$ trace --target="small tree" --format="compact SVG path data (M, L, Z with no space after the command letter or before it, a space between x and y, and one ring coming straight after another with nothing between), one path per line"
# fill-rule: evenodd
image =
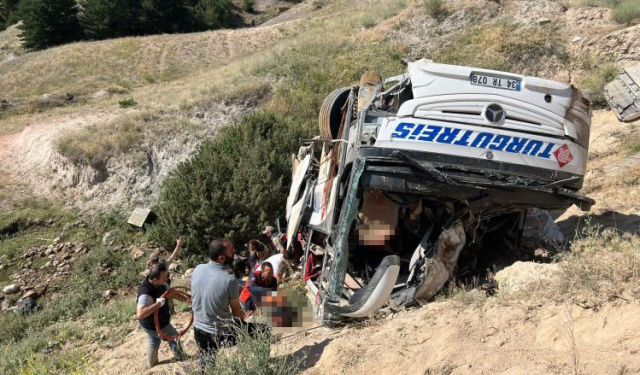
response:
M0 0L0 30L4 30L6 27L10 26L18 21L17 13L18 5L20 0Z
M141 0L81 0L83 10L79 17L81 25L87 38L94 40L98 40L135 35L140 35L144 32L140 24L142 9Z
M22 0L19 4L18 9L18 13L23 22L19 27L21 31L19 36L23 42L24 48L38 50L75 41L81 39L81 30L78 23L78 6L75 0Z
M224 236L237 243L241 243L260 234L265 224L283 216L291 175L291 153L297 151L299 146L298 139L308 134L296 123L292 123L268 113L251 114L237 124L223 128L216 139L204 143L192 159L182 165L164 182L158 205L153 209L159 219L150 232L150 238L163 245L170 246L178 234L186 236L187 249L192 252L204 249L208 240L218 236Z
M186 32L194 30L194 19L192 15L188 10L183 0L142 0L141 26L146 34Z
M231 0L200 0L195 8L195 15L197 23L201 29L217 29L222 28L228 25L230 21L232 5Z
M255 7L255 0L243 0L243 6L246 12L253 12Z

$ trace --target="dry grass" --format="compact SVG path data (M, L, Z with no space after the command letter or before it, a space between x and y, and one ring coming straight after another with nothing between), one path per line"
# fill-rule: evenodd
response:
M571 247L570 251L560 254L557 259L559 270L556 275L535 288L530 288L508 296L503 296L504 301L547 301L566 302L575 303L586 308L599 306L608 301L617 299L632 300L636 301L640 300L640 238L637 234L621 232L614 228L604 228L594 225L587 225L577 236Z
M620 232L614 228L605 229L592 225L585 228L580 239L574 242L571 252L561 258L561 276L558 288L558 293L569 296L575 301L593 305L617 298L640 299L640 244L640 236L633 234Z
M577 63L577 67L580 75L577 78L577 86L590 93L593 107L596 109L609 107L604 94L604 86L616 78L620 70L610 60L605 60L601 57L597 57L588 55L582 55Z
M116 120L109 123L105 126L95 127L91 127L78 131L69 132L60 137L57 142L57 148L60 153L72 161L77 164L88 164L94 167L99 168L104 167L109 159L121 153L126 153L137 145L140 141L146 126L152 123L155 119L153 115L146 113L134 115L126 115Z
M133 89L129 95L136 99L139 112L153 121L145 121L138 117L125 115L104 125L66 134L58 141L57 148L61 153L77 163L87 163L97 166L103 165L112 157L132 150L133 145L156 143L169 133L161 131L169 127L157 125L160 117L164 124L176 123L186 125L187 121L201 122L200 117L223 104L253 107L259 105L280 115L289 116L301 121L301 126L314 126L318 109L326 94L336 87L349 85L357 81L362 73L370 69L376 69L385 75L398 74L403 68L400 62L401 55L392 48L381 44L368 45L358 42L356 35L369 22L379 23L400 11L406 4L404 0L372 2L368 8L362 6L358 12L348 12L330 19L311 20L304 24L304 33L296 37L275 41L269 49L237 57L232 64L224 64L194 72L181 79ZM333 38L326 38L326 28L334 31ZM280 26L282 35L294 32ZM326 11L335 11L328 6ZM181 130L174 127L173 132ZM128 39L132 42L139 39Z
M521 27L507 19L466 29L450 36L448 43L436 51L431 57L437 62L472 66L537 75L546 73L550 66L562 66L568 63L570 57L558 25L553 25Z
M242 56L270 46L284 36L276 27L258 29L228 30L199 33L130 38L88 43L77 43L29 54L0 66L0 74L4 77L0 82L0 97L31 97L53 92L62 93L68 92L80 94L109 89L115 85L127 89L162 82L170 81L227 64Z
M21 46L21 43L18 37L20 31L17 29L17 25L13 25L5 30L0 32L0 64L6 59L16 57L24 54L24 50Z
M480 307L486 302L488 297L486 293L479 289L478 279L473 279L472 281L466 284L450 282L436 295L435 300L440 302L447 301L451 301L455 307L458 307L463 309L469 307Z

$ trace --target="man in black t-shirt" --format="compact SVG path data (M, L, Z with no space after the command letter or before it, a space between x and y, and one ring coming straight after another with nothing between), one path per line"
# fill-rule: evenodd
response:
M170 315L169 306L161 296L165 293L168 288L166 282L168 278L169 274L167 267L164 263L160 263L151 267L147 276L143 281L139 288L137 295L137 309L136 316L141 327L147 334L148 338L148 354L149 366L152 367L158 363L158 352L161 341L161 337L157 334L154 318L154 313L158 310L159 325L164 333L171 336L178 334L177 330L170 324ZM168 342L171 350L177 359L183 359L184 355L179 340L173 340Z

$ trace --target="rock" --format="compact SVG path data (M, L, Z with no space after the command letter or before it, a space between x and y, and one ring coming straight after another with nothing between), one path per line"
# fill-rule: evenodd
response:
M186 270L184 274L185 277L191 277L192 273L193 275L194 269L195 268L190 268Z
M16 293L20 291L20 287L14 283L3 288L3 293L8 294L12 294Z
M102 239L102 243L103 245L107 245L108 244L110 240L112 235L111 232L107 232L103 237Z
M582 37L576 35L576 36L573 37L572 42L573 43L575 43L583 39L582 38Z
M116 295L116 293L112 290L106 290L104 293L104 297L108 299Z
M110 95L109 92L102 90L101 90L94 93L93 96L94 99L104 99L109 98Z
M6 300L3 300L1 305L0 307L0 311L5 312L10 310L12 306L11 303L12 302L8 299L4 299Z
M548 24L552 21L548 18L544 17L540 18L535 22L540 25Z
M133 255L133 259L136 260L137 260L143 257L144 255L144 251L140 250L137 250Z
M53 240L53 244L56 245L60 242L61 238L59 237L57 237Z
M0 271L4 270L6 267L3 263L1 266L0 264Z
M519 261L498 272L494 277L497 282L500 293L508 295L526 291L530 292L541 288L545 288L558 277L560 269L558 264L544 264L529 262L523 262Z
M21 298L24 299L29 298L36 299L39 297L39 293L34 290L28 290L23 294Z

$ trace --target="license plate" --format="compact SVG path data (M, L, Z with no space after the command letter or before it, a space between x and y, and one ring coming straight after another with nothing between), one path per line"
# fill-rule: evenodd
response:
M489 76L491 75L472 74L470 78L471 84L476 85L498 88L503 89L516 91L520 91L521 81L516 79L510 79L501 77Z

